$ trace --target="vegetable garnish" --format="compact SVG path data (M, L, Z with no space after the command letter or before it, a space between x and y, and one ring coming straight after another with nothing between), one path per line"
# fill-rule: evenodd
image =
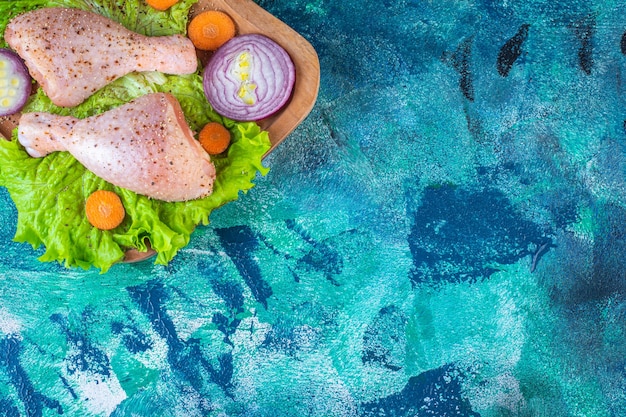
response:
M230 131L221 124L216 122L210 122L203 127L198 136L198 139L205 150L211 155L218 155L225 151L229 146L231 139Z
M32 158L19 143L16 130L11 141L0 140L0 186L6 187L19 213L14 240L29 243L34 248L45 246L45 252L39 259L45 262L58 262L68 267L99 268L104 274L114 264L122 260L127 249L147 250L146 241L157 253L154 264L167 265L189 242L193 231L200 225L208 225L212 210L237 199L254 186L258 174L266 175L269 169L263 165L262 158L271 146L268 133L252 122L241 123L224 118L213 111L205 99L200 75L184 76L169 76L157 73L130 74L115 81L75 108L68 109L54 106L39 88L23 111L41 111L72 115L81 118L110 109L152 91L161 91L173 93L180 102L191 129L197 132L210 121L222 122L232 133L232 140L228 152L211 157L217 173L212 195L192 201L171 203L149 198L110 184L89 171L68 152L55 152L43 158ZM113 190L123 200L127 218L122 225L108 233L95 228L89 223L84 213L84 196L99 189Z
M133 249L143 252L149 247L157 252L153 264L166 265L189 243L192 234L199 225L208 225L213 210L237 199L254 186L258 176L267 174L269 170L263 163L263 157L271 147L268 133L252 122L236 122L217 113L206 100L201 73L180 76L166 75L158 72L130 73L104 87L78 106L70 108L56 107L39 87L21 112L46 112L83 118L102 113L148 93L165 92L174 95L180 103L186 120L193 131L200 131L203 126L213 121L223 124L231 133L231 143L227 152L211 157L217 173L212 194L204 198L183 202L167 202L149 198L110 184L87 169L68 152L55 152L43 158L32 158L19 143L15 129L11 140L0 140L0 186L6 187L18 213L14 241L28 243L34 248L44 247L41 262L58 262L66 267L97 268L103 273L125 258L126 251ZM190 9L198 0L181 0L165 13L153 9L142 0L111 1L107 0L32 0L0 1L0 45L4 45L2 36L8 20L19 13L41 7L58 6L76 7L97 12L114 19L129 29L150 36L185 33ZM122 225L110 231L102 231L92 226L86 217L84 206L85 196L99 189L111 190L120 196L127 214Z
M89 222L95 227L101 230L110 230L115 228L121 224L125 216L125 210L121 200L117 194L111 191L103 190L98 190L88 196L85 205L85 213Z
M31 79L27 69L22 60L17 54L10 50L2 48L0 51L0 116L7 116L19 112L24 106L31 93Z
M164 11L166 10L178 2L180 0L145 0L147 4L154 8L155 9L160 11Z
M188 31L187 35L197 49L201 50L210 51L216 50L229 40L235 36L236 31L236 27L234 22L230 16L220 11L210 10L201 13L192 18L188 27Z
M256 121L272 115L283 107L291 96L295 81L295 67L288 53L272 39L260 34L247 34L235 37L218 49L211 58L203 73L203 83L206 96L209 102L218 113L235 120L244 121Z

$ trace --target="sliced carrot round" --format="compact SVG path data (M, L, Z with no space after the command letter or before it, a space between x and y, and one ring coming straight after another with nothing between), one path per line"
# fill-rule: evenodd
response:
M118 195L111 191L99 190L91 194L87 199L85 205L85 210L88 221L95 227L102 230L109 230L113 229L121 224L125 216L125 209Z
M146 0L146 3L152 7L157 10L164 11L166 10L178 2L180 0Z
M188 36L196 48L200 50L212 51L217 49L226 42L235 36L236 30L235 24L231 17L225 13L220 11L210 10L201 13L192 18L188 27Z
M231 139L231 135L229 130L219 123L215 122L207 123L200 132L198 138L203 148L211 155L216 155L225 151L229 146Z

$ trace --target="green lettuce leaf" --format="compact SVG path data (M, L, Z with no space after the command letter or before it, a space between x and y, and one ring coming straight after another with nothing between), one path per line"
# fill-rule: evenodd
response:
M17 229L14 240L31 244L35 248L44 245L45 251L39 259L43 261L57 261L68 267L97 268L104 273L115 263L123 259L126 250L134 248L144 252L149 246L157 252L155 263L166 264L187 244L194 229L199 225L207 225L212 210L238 198L241 194L254 186L253 182L259 173L264 175L269 171L262 163L262 158L271 146L267 132L262 131L255 122L240 123L222 117L211 108L204 95L201 74L199 73L183 76L172 76L154 72L129 74L104 87L80 105L73 108L61 108L54 105L40 88L31 98L23 111L40 111L83 118L109 110L140 96L154 92L168 92L178 98L190 128L196 132L209 121L221 121L231 132L232 142L226 154L212 157L217 173L213 194L201 199L174 203L154 200L108 183L86 169L67 152L56 152L43 158L31 158L17 140L15 130L11 141L0 141L0 185L7 188L18 211ZM84 200L97 189L112 190L120 196L126 210L126 218L120 226L110 231L102 231L90 226L84 212ZM125 2L81 0L55 0L45 4L61 3L75 7L99 8L97 12L119 18L129 18L125 11L125 5L139 3L135 0ZM154 15L164 13L147 10L141 27L152 29L144 22L154 22ZM176 16L177 10L172 10L165 21L182 21L187 15ZM188 9L193 2L183 0L177 4ZM23 0L14 3L35 4L38 0ZM171 24L171 29L179 32L184 29ZM0 13L4 4L0 1Z

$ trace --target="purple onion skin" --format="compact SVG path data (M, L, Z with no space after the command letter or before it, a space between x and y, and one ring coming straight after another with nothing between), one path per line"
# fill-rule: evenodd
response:
M256 121L271 116L284 107L291 96L295 82L295 67L287 52L273 40L261 34L247 34L234 37L218 49L211 58L203 73L203 83L205 95L214 110L223 116L238 121ZM246 83L245 71L250 72ZM247 104L244 99L253 99ZM243 99L239 93L243 93Z
M0 75L0 107L0 116L8 116L19 112L25 105L31 93L32 85L30 74L22 59L14 52L8 49L0 48ZM17 85L13 84L17 81Z

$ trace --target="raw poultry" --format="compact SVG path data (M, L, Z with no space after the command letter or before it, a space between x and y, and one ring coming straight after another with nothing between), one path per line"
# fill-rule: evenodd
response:
M36 80L53 103L62 107L71 107L79 104L105 85L131 72L158 71L168 74L189 74L197 71L197 58L194 46L189 39L181 35L148 37L131 31L118 23L98 14L78 9L56 7L39 9L19 15L9 22L4 35L6 41L23 59L32 77Z
M126 104L100 114L83 119L46 113L26 113L22 115L18 128L18 139L32 157L42 157L54 151L68 151L89 170L110 183L156 199L167 201L184 201L202 197L211 193L215 175L215 169L208 155L194 137L185 120L179 103L172 95L164 93L152 93L140 97Z

